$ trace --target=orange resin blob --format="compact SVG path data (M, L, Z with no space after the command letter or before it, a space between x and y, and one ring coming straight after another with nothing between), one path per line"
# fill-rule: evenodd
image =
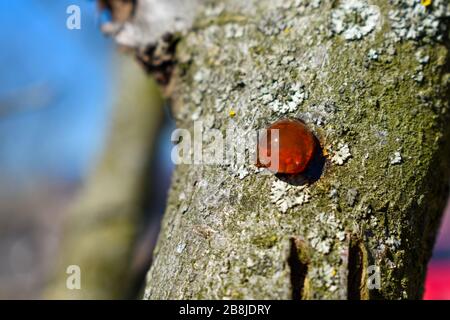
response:
M259 138L258 143L257 166L267 168L274 173L297 174L304 172L313 157L315 151L316 145L314 136L302 121L291 119L284 119L274 123L267 128Z

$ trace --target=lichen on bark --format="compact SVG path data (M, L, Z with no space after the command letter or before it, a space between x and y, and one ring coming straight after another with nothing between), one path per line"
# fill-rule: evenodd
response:
M204 120L204 132L213 127L223 131L231 122L244 133L263 128L268 124L283 117L295 117L305 121L317 137L327 160L319 179L307 185L309 200L282 210L270 197L277 176L264 174L249 163L237 168L229 165L180 165L176 168L153 264L147 278L146 299L287 299L294 298L311 299L420 298L423 291L423 280L447 194L449 133L445 126L448 120L449 94L448 30L448 10L446 1L436 1L410 26L408 10L418 10L415 4L392 1L352 1L353 7L334 1L243 1L229 0L212 2L202 9L191 31L181 39L177 51L178 66L173 76L174 87L172 108L178 127L192 130L194 119ZM369 289L367 279L370 264L380 269L381 287ZM245 134L232 137L231 141L238 146L247 142ZM408 30L418 30L412 37L399 31L401 21ZM438 23L438 29L421 28L431 20Z

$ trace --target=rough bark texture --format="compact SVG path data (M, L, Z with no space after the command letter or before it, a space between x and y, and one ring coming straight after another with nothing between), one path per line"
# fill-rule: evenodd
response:
M66 223L60 253L57 257L54 276L44 294L45 298L58 299L120 299L133 297L136 275L131 262L136 242L136 236L143 219L145 202L147 198L150 158L156 135L162 117L162 102L156 83L144 74L135 61L123 58L116 62L120 67L118 81L121 86L118 102L114 110L111 132L104 150L95 169L86 182L69 213ZM69 290L65 283L68 277L66 270L69 265L76 265L80 267L81 275L81 290Z
M240 132L232 136L227 148L246 143L245 133L262 128L283 117L302 118L317 136L326 159L320 178L299 186L258 170L250 163L240 166L195 164L178 166L173 177L172 186L153 264L147 276L146 299L292 299L308 299L421 298L427 265L448 191L448 112L449 84L448 39L448 5L447 1L435 1L423 11L418 1L342 1L315 1L231 0L217 2L201 10L192 31L182 38L177 50L178 66L174 76L173 113L180 128L193 129L193 120L202 119L206 147L212 142L205 137L213 127L225 134L226 127L233 123ZM381 288L370 290L367 283L371 264L380 268ZM430 27L430 21L436 21L438 28ZM230 117L231 108L237 114Z

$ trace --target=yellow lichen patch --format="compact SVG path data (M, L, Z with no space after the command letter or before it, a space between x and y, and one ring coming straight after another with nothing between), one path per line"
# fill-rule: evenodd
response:
M324 157L328 157L330 154L328 148L329 147L325 147L324 149L323 147L323 155Z
M331 272L331 276L333 277L336 276L337 273L335 268L333 268Z

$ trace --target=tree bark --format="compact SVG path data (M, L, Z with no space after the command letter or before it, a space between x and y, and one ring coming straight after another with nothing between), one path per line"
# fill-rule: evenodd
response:
M144 299L393 299L422 297L426 269L448 192L449 133L447 129L449 100L448 25L448 3L436 0L427 8L413 1L342 1L229 1L216 2L201 9L191 32L182 38L177 49L178 64L172 79L174 86L172 109L179 128L193 129L193 119L202 120L205 136L212 127L221 130L232 124L243 131L232 137L228 148L245 143L245 132L260 129L283 117L303 119L317 136L326 160L319 178L299 187L274 175L264 174L248 163L236 169L233 165L182 164L176 168L153 264L148 274ZM379 269L380 287L376 285L376 276Z

